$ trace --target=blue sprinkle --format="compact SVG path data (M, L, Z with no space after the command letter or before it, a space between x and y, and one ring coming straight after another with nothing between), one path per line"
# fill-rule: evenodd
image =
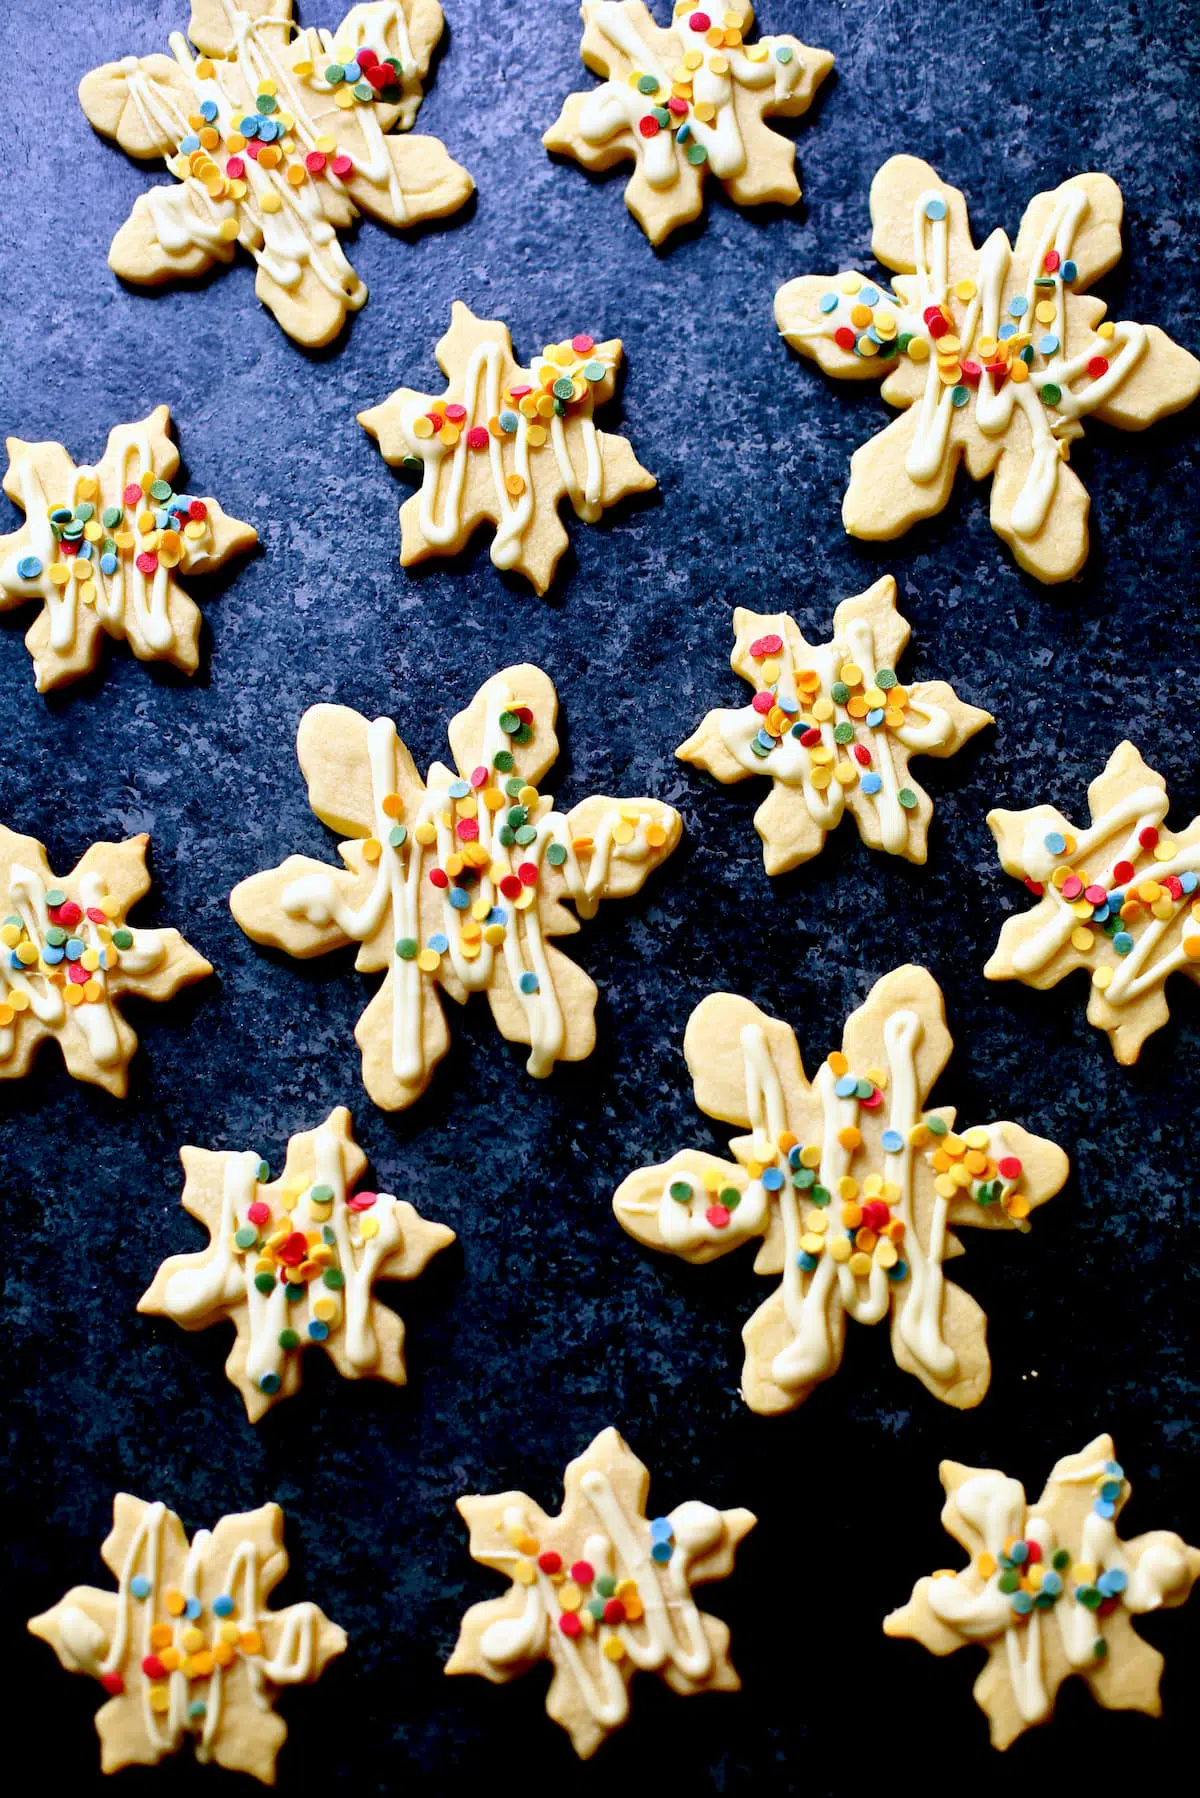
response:
M1000 340L1006 340L1010 339L1016 335L1016 327L1010 323L1005 323L1000 326L997 335Z
M856 1096L858 1083L857 1077L852 1074L848 1073L837 1079L835 1086L835 1094L842 1099Z
M460 888L456 888L449 893L449 901L453 909L460 911L466 910L472 902L469 892Z
M1044 1574L1041 1584L1040 1591L1054 1597L1060 1595L1063 1589L1063 1582L1059 1574L1053 1571L1049 1571Z
M671 1544L665 1540L652 1543L651 1552L652 1559L659 1564L665 1564L670 1561L672 1554Z
M880 295L877 289L872 286L868 285L862 288L857 296L857 301L872 308L879 303Z
M783 64L790 63L794 54L788 45L777 45L775 52L776 59Z
M269 143L275 140L281 133L281 126L272 119L264 119L260 118L258 122L258 136L262 142Z
M1016 295L1009 301L1008 312L1015 318L1022 318L1028 310L1028 301L1024 295Z
M1126 1589L1128 1582L1126 1573L1121 1568L1112 1568L1105 1572L1098 1583L1110 1595L1118 1595Z
M799 710L799 706L794 697L789 696L777 695L776 702L782 711L789 715L795 715Z
M1115 889L1109 892L1107 899L1107 903L1110 911L1118 911L1123 905L1125 901L1125 894L1123 890L1119 889Z
M318 1320L312 1320L308 1325L308 1334L311 1339L319 1342L327 1339L329 1332L329 1328L327 1324Z
M42 950L42 960L49 965L56 965L62 962L65 952L62 948L48 947Z
M1011 1605L1014 1612L1019 1615L1027 1615L1032 1611L1034 1600L1032 1594L1026 1591L1019 1590L1011 1596Z
M1110 914L1110 908L1107 902L1095 907L1093 911L1092 922L1102 923L1106 921Z
M210 99L203 100L198 109L201 115L208 123L212 123L218 116L218 107L216 102Z
M185 1615L190 1621L194 1621L202 1615L203 1607L201 1601L195 1597L191 1597L185 1602Z
M896 1153L901 1151L903 1147L903 1139L897 1130L889 1129L884 1131L881 1140L881 1145L885 1152Z
M1115 1514L1115 1505L1103 1500L1097 1500L1093 1506L1094 1514L1105 1520L1110 1520Z
M1181 886L1184 893L1189 894L1196 890L1197 886L1200 882L1200 876L1193 872L1185 872L1179 876Z
M169 512L164 508L157 508L154 515L156 528L160 530L171 528L172 521Z
M1105 1471L1110 1474L1123 1478L1123 1468L1113 1460L1108 1460L1105 1465Z
M281 1386L281 1379L277 1373L270 1372L262 1375L258 1382L260 1390L265 1394L272 1395L278 1392Z
M907 1276L908 1272L907 1264L902 1260L895 1262L894 1266L887 1270L889 1279L895 1282L901 1280Z
M499 414L499 423L502 430L507 434L512 434L516 432L519 422L518 415L509 409Z
M860 783L862 792L870 797L880 792L882 784L881 778L876 772L868 772L862 778Z
M1062 264L1061 271L1061 277L1063 281L1068 283L1073 281L1077 275L1077 264L1072 260L1067 260Z
M787 1157L789 1166L797 1170L801 1164L800 1156L801 1152L799 1146L794 1146L789 1152Z
M879 333L875 325L871 325L867 330L866 335L870 341L874 342L878 346L882 346L884 340Z
M1013 1564L1019 1566L1027 1560L1029 1551L1027 1543L1022 1540L1015 1541L1009 1551L1009 1556Z
M538 976L532 972L525 972L520 976L519 985L521 991L526 994L536 993L539 989Z
M883 721L885 716L885 712L883 708L872 708L866 715L866 722L870 728L877 728Z
M1116 1501L1121 1495L1121 1482L1113 1480L1108 1480L1103 1483L1100 1489L1100 1496L1107 1501Z
M440 954L446 953L449 947L448 937L443 932L436 932L428 940L428 946Z
M1061 340L1053 333L1047 333L1039 340L1038 349L1043 355L1051 355L1059 349Z
M148 1597L152 1589L150 1580L144 1575L134 1575L130 1583L130 1589L134 1597L140 1600Z
M188 1716L190 1720L197 1721L203 1720L207 1714L207 1706L203 1700L195 1699L188 1705Z
M247 138L255 138L258 134L260 121L256 115L248 115L240 120L238 131Z
M925 216L932 221L940 221L945 218L947 209L944 201L936 196L926 202L924 209Z
M9 960L9 964L12 969L19 971L23 971L23 965L19 959L15 950L10 952Z
M769 750L774 748L776 739L770 736L764 729L760 729L757 734L755 741L763 748Z
M101 557L99 567L102 574L110 577L115 574L119 565L117 555L109 553Z
M766 1190L774 1192L781 1190L784 1183L783 1173L777 1167L770 1167L765 1170L762 1176L762 1185Z
M1064 854L1066 847L1066 841L1064 835L1058 832L1050 832L1044 838L1044 848L1053 855L1058 856Z
M658 1517L650 1521L651 1541L670 1541L674 1536L673 1525L668 1517Z
M80 959L85 947L83 940L73 936L67 942L65 948L67 959L73 962Z
M1032 345L1026 345L1020 352L1020 359L1025 362L1026 366L1032 366L1034 359L1034 351Z
M796 1264L803 1272L811 1272L816 1269L817 1263L816 1258L806 1251L800 1251L796 1258Z
M346 82L351 83L358 81L361 74L360 66L357 61L352 60L343 65L343 75Z
M87 542L81 544L77 553L77 559L87 561L93 560L94 556L94 548L91 543Z
M182 139L179 146L180 152L189 155L200 148L199 138L194 133L190 133Z
M692 134L689 123L685 123L681 125L676 133L676 139L677 143L685 143L690 140Z
M43 570L43 564L36 555L27 555L18 560L17 571L19 577L24 580L33 580L40 576Z
M213 1602L212 1608L215 1615L224 1618L232 1614L234 1607L234 1600L227 1594L221 1594Z
M822 296L819 304L820 310L824 315L836 311L839 301L837 293L827 293Z
M1119 931L1112 938L1113 949L1119 954L1124 956L1130 953L1134 946L1134 937L1126 931Z
M451 783L447 790L450 797L457 800L468 797L471 791L469 781L458 779Z

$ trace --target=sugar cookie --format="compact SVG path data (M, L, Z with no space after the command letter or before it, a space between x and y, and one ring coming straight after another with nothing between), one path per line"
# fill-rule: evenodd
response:
M586 1059L594 1047L596 986L547 940L578 930L578 917L593 917L602 899L633 895L678 843L682 821L672 808L648 797L627 801L592 795L563 816L536 786L558 756L556 689L541 669L523 663L489 678L448 729L457 772L435 762L424 784L391 719L367 720L346 707L319 704L305 713L298 731L298 755L316 815L349 838L339 845L344 871L298 855L239 884L229 898L233 914L250 937L304 959L358 941L357 969L387 975L357 1026L366 1090L380 1107L400 1110L419 1099L450 1042L437 987L462 1004L471 992L485 991L497 1026L507 1041L529 1044L528 1072L544 1078L556 1062Z
M162 160L180 186L157 186L140 195L109 249L109 266L130 283L153 286L233 263L239 242L256 264L255 293L293 340L313 348L329 343L368 292L343 252L339 237L363 212L394 226L410 226L453 213L470 197L475 184L435 137L386 135L411 128L422 100L421 84L444 25L438 0L371 0L353 6L336 32L293 24L291 0L192 0L188 34L170 33L170 54L130 55L86 74L79 86L80 104L93 127L140 161Z
M344 1378L376 1377L400 1386L406 1382L403 1322L373 1295L373 1281L415 1279L437 1252L455 1240L451 1229L425 1221L411 1205L389 1193L353 1192L367 1160L354 1141L349 1111L338 1107L320 1128L291 1136L282 1173L272 1182L269 1168L256 1152L214 1152L187 1146L180 1152L186 1175L183 1207L209 1229L211 1242L203 1252L173 1256L163 1263L137 1309L146 1314L167 1316L191 1331L228 1319L237 1329L225 1372L242 1394L251 1423L256 1422L277 1400L299 1391L303 1349L322 1347Z
M690 1588L731 1574L737 1546L757 1521L747 1510L722 1511L693 1500L651 1520L645 1514L651 1476L614 1428L607 1428L565 1470L563 1510L550 1517L522 1492L460 1498L457 1508L469 1527L471 1557L512 1581L505 1595L475 1605L466 1613L447 1674L478 1674L497 1684L509 1682L545 1658L552 1666L546 1713L568 1731L579 1758L588 1758L629 1715L629 1686L636 1670L655 1671L679 1696L741 1688L729 1657L729 1629L722 1621L699 1610Z
M155 1765L191 1738L197 1759L274 1783L278 1755L288 1728L273 1709L278 1687L314 1682L346 1645L346 1634L309 1601L270 1610L268 1597L288 1571L281 1509L271 1502L254 1511L222 1518L212 1531L199 1530L189 1543L179 1518L165 1506L119 1492L113 1502L113 1528L101 1549L102 1560L119 1581L117 1592L79 1585L27 1626L32 1634L51 1645L65 1669L97 1679L108 1697L95 1717L104 1774L132 1765Z
M1200 390L1200 362L1154 326L1104 320L1105 305L1084 292L1121 258L1122 196L1114 180L1100 173L1081 174L1034 198L1025 211L1015 248L998 228L978 250L973 245L964 197L917 157L895 155L878 170L871 187L872 252L883 266L898 271L890 289L855 272L795 279L779 290L774 308L780 330L792 346L838 379L884 378L882 397L902 415L854 453L842 517L849 535L870 540L894 538L946 505L960 460L974 480L992 478L990 520L1023 569L1044 583L1062 582L1077 573L1087 557L1089 497L1066 459L1088 416L1136 431L1190 404Z
M881 978L845 1026L842 1051L830 1054L809 1083L792 1029L729 992L710 995L691 1013L683 1048L699 1106L708 1116L751 1129L731 1143L733 1162L690 1148L626 1178L613 1199L618 1222L642 1243L698 1264L716 1259L751 1238L762 1238L754 1271L782 1276L781 1283L744 1327L743 1395L752 1409L765 1415L793 1409L841 1365L847 1316L865 1324L890 1319L893 1357L940 1399L961 1409L980 1404L990 1381L985 1315L970 1294L944 1279L943 1261L963 1251L950 1227L1028 1228L1028 1214L1059 1191L1068 1173L1067 1157L1055 1144L1006 1121L955 1132L955 1108L924 1103L953 1050L940 989L925 969L906 965Z
M1041 991L1081 968L1091 973L1087 1020L1107 1034L1119 1063L1134 1064L1147 1037L1169 1020L1165 981L1177 971L1200 983L1200 816L1176 833L1164 828L1169 805L1164 779L1146 765L1135 745L1126 741L1117 746L1101 775L1088 788L1090 827L1077 832L1058 809L1045 803L1021 812L995 810L987 816L1005 872L1022 880L1038 905L1003 924L997 947L983 972L991 980L1017 979Z
M753 700L742 708L710 710L697 730L675 753L727 785L760 773L772 780L772 791L754 816L768 875L784 872L817 855L848 809L864 842L915 863L925 863L932 801L908 774L911 755L949 756L994 719L990 713L961 702L950 686L940 681L901 686L894 670L911 634L906 620L897 612L895 579L886 575L864 592L843 601L835 611L832 642L810 646L792 617L735 608L732 669L756 687Z
M942 1526L972 1557L960 1573L948 1568L919 1580L908 1603L884 1621L887 1636L912 1638L940 1657L967 1645L986 1648L988 1662L974 1685L975 1699L990 1721L992 1746L1004 1750L1027 1728L1050 1720L1062 1681L1079 1674L1102 1707L1161 1715L1159 1684L1164 1658L1136 1634L1136 1616L1184 1603L1200 1573L1200 1553L1172 1532L1156 1530L1122 1542L1115 1522L1131 1491L1109 1435L1100 1435L1082 1451L1058 1461L1037 1504L1028 1510L1022 1484L1000 1472L943 1461L939 1474L947 1495Z
M166 660L189 674L198 667L199 610L178 584L181 578L210 573L258 542L255 528L225 514L216 500L174 491L173 480L181 460L170 436L170 413L164 404L139 422L113 426L100 462L77 468L63 444L8 438L4 491L27 515L17 531L0 537L0 612L41 600L43 607L26 635L39 692L76 680L97 664L103 635L126 640L139 660Z
M639 465L627 438L596 430L593 411L612 399L623 346L617 338L599 343L585 333L548 346L528 370L517 365L507 325L478 319L463 302L454 302L450 325L434 352L449 384L440 398L408 388L397 389L383 403L357 415L388 463L421 478L420 490L400 507L402 566L460 552L484 522L497 527L489 557L496 568L524 573L539 594L546 590L568 541L558 508L567 497L579 519L592 524L624 496L656 488L656 478Z
M604 170L629 159L636 165L624 191L627 206L655 246L702 212L705 177L711 172L735 204L794 203L800 198L793 143L766 124L770 116L798 117L806 112L835 59L829 51L811 48L790 35L745 42L754 27L754 10L747 2L719 10L676 0L672 26L661 30L643 0L584 0L581 54L586 66L605 80L601 88L570 95L542 141L547 149L571 156L589 170Z
M125 913L150 889L146 862L149 837L143 834L118 843L94 842L70 874L56 880L41 842L0 826L0 894L5 915L0 930L0 1079L20 1078L29 1072L36 1049L48 1037L57 1041L69 1074L124 1098L137 1037L118 1009L124 995L162 1001L214 970L174 929L129 927Z

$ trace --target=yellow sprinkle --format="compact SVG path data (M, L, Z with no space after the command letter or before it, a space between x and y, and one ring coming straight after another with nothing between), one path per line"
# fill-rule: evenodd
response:
M898 1253L892 1241L885 1237L878 1241L875 1251L875 1259L880 1266L886 1270L896 1265L898 1258Z
M1115 324L1109 320L1099 325L1097 334L1103 339L1110 340L1115 334Z
M897 321L894 314L880 307L874 314L874 323L877 333L886 341L896 336L898 329Z
M359 1235L362 1240L369 1240L375 1237L379 1231L379 1223L376 1218L368 1216L362 1220L359 1226Z
M819 1167L822 1153L820 1146L810 1146L803 1147L800 1158L802 1166L813 1169Z
M862 288L863 282L862 277L855 272L851 271L840 277L839 286L842 293L849 295L856 294Z
M1039 322L1046 324L1054 323L1057 313L1057 307L1053 301L1046 300L1038 303L1035 307L1035 316Z
M858 1251L850 1255L848 1265L851 1272L857 1277L861 1278L870 1275L872 1263L871 1256L864 1252Z
M417 842L423 846L429 846L436 842L437 834L436 828L433 823L428 820L424 820L415 827L414 836Z
M277 214L282 209L282 199L272 187L262 195L260 203L262 212L269 215Z
M829 1244L829 1251L833 1260L838 1263L848 1262L853 1252L849 1241L844 1237L837 1237Z
M1095 942L1094 932L1081 925L1075 928L1071 934L1071 941L1076 950L1083 952L1090 951Z
M557 1595L559 1607L564 1612L575 1613L579 1611L582 1603L582 1593L580 1588L574 1581L568 1580L560 1588Z
M203 1631L193 1626L184 1631L181 1638L182 1645L185 1650L192 1653L205 1647L206 1641Z
M1100 991L1104 991L1111 983L1114 973L1113 967L1107 966L1099 966L1094 970L1092 978L1093 985ZM1197 954L1200 957L1200 938L1192 939L1196 944Z
M1023 384L1029 380L1029 368L1019 357L1012 362L1010 370L1010 378L1016 386Z
M149 1694L150 1708L157 1714L163 1714L168 1710L170 1703L169 1688L165 1685L154 1684L150 1687Z
M974 298L977 292L976 284L969 279L965 278L955 284L954 291L957 298L963 302L967 302Z
M543 425L531 425L526 432L527 441L531 447L540 448L547 442L547 431Z
M604 1640L601 1651L605 1658L614 1663L621 1661L625 1656L626 1651L620 1636L616 1634L610 1634Z
M859 773L856 764L846 761L842 761L837 764L834 771L835 777L841 786L848 787L853 785L859 780Z
M186 1601L183 1593L175 1588L169 1588L164 1595L164 1607L170 1616L181 1616L186 1608Z
M928 360L930 352L928 343L922 338L914 336L910 341L907 352L911 360L915 363L922 363Z
M439 953L431 948L424 948L419 953L416 959L420 970L427 973L433 973L440 967L441 957Z
M954 1180L948 1174L940 1174L935 1180L935 1190L939 1196L948 1200L953 1198L956 1194L958 1189Z

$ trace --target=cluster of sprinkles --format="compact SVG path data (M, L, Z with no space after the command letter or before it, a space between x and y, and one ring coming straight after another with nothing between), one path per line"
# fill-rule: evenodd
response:
M1156 879L1154 866L1176 862L1179 855L1178 845L1153 823L1137 830L1138 860L1118 859L1106 880L1095 879L1073 863L1079 840L1066 828L1045 833L1043 849L1057 861L1048 881L1052 890L1078 920L1068 940L1079 954L1088 955L1105 938L1118 958L1127 957L1135 948L1137 926L1153 919L1165 923L1177 917L1177 909L1191 899L1190 919L1184 921L1181 948L1186 960L1200 963L1200 899L1193 898L1200 886L1200 876L1193 870L1164 872ZM1092 984L1102 993L1111 986L1116 971L1113 963L1101 962L1092 971ZM1047 885L1026 875L1024 884L1033 897L1042 898ZM1140 872L1136 864L1146 858Z
M444 450L454 449L464 436L468 451L486 451L494 439L502 443L516 436L522 418L527 422L523 440L533 449L543 448L551 438L551 422L583 410L592 397L592 389L611 373L611 365L602 357L592 336L581 332L564 341L546 346L540 359L534 359L530 381L516 381L502 392L500 408L481 421L472 422L471 411L463 403L436 400L412 421L412 434L421 441L435 439ZM517 499L526 491L526 479L514 469L504 478L505 492ZM421 474L425 465L419 456L406 455L400 465L410 473ZM481 384L476 382L471 404L476 404Z
M39 976L57 990L69 1008L106 1001L106 975L119 968L121 951L134 948L133 932L119 923L122 908L114 898L102 896L85 908L56 886L44 893L48 925L42 937L34 934L21 914L9 914L0 927L0 949L7 971L20 977ZM12 1026L19 1015L29 1010L32 1002L26 987L8 982L0 969L0 1029Z
M762 721L749 749L764 764L789 734L809 752L811 786L823 793L835 782L846 789L858 785L867 796L877 796L883 784L869 745L857 740L860 726L871 732L900 730L912 719L905 717L910 695L890 667L866 671L849 658L840 667L837 678L825 692L821 674L813 668L795 671L795 695L781 689L783 638L775 632L752 641L749 651L763 685L750 702ZM840 707L848 716L833 727L835 749L826 744L821 726L834 720ZM918 804L916 793L906 785L897 792L898 803L907 811Z
M998 1591L1007 1598L1013 1618L1019 1622L1036 1613L1051 1610L1067 1597L1101 1620L1115 1612L1128 1585L1128 1576L1121 1567L1100 1568L1088 1561L1076 1559L1066 1547L1046 1551L1032 1533L1008 1537L998 1553L984 1551L975 1558L974 1570L985 1584L994 1580ZM1094 1481L1093 1514L1107 1522L1113 1519L1127 1490L1123 1469L1116 1461L1107 1460ZM1107 1658L1108 1645L1101 1633L1091 1643L1094 1661ZM939 1569L933 1579L956 1578L954 1570Z
M169 1678L175 1674L202 1687L220 1669L230 1668L240 1659L258 1659L266 1653L264 1639L252 1620L238 1621L238 1605L231 1593L218 1594L207 1609L198 1596L187 1596L179 1587L167 1586L159 1595L150 1577L140 1572L129 1579L129 1591L138 1604L161 1604L162 1617L150 1625L147 1635L148 1649L141 1659L141 1671L150 1683L146 1697L151 1711L162 1718L171 1709ZM185 1712L188 1727L202 1729L209 1710L205 1697L190 1697ZM125 1680L117 1668L99 1674L101 1685L110 1696L120 1696L126 1689Z
M646 109L637 120L637 129L643 139L652 140L664 132L673 134L675 143L690 165L701 169L709 160L709 150L696 137L694 124L713 125L720 109L715 101L694 98L695 73L704 68L719 79L731 75L731 65L723 51L736 50L751 64L767 64L771 58L784 67L793 61L795 51L786 43L744 44L744 33L749 27L749 16L738 10L727 10L719 15L691 7L690 0L678 0L675 11L677 23L683 21L690 33L704 41L704 51L693 42L671 73L670 86L665 85L660 75L637 68L629 72L628 85L645 100Z
M143 577L151 579L160 567L170 571L185 563L211 532L205 501L176 493L169 482L147 469L122 487L119 503L104 503L97 477L83 472L76 479L74 500L51 503L47 515L56 557L46 566L40 556L29 552L19 559L15 569L22 580L36 581L44 574L54 586L64 588L74 579L83 602L94 606L97 596L96 574L110 581L121 571L122 563L132 563Z
M617 1630L619 1625L641 1621L646 1611L636 1579L597 1571L590 1561L581 1558L568 1565L558 1551L543 1547L539 1539L520 1522L507 1525L508 1538L520 1558L512 1565L511 1576L517 1584L528 1588L539 1582L550 1590L557 1613L557 1629L570 1640L597 1636L603 1656L611 1662L621 1662L628 1652ZM651 1559L660 1566L670 1560L673 1550L673 1527L668 1517L651 1521Z

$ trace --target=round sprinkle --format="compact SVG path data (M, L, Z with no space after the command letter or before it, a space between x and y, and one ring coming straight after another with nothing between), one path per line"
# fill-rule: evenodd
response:
M935 196L927 200L924 207L924 215L930 220L936 222L945 219L947 211L946 203L939 197Z

